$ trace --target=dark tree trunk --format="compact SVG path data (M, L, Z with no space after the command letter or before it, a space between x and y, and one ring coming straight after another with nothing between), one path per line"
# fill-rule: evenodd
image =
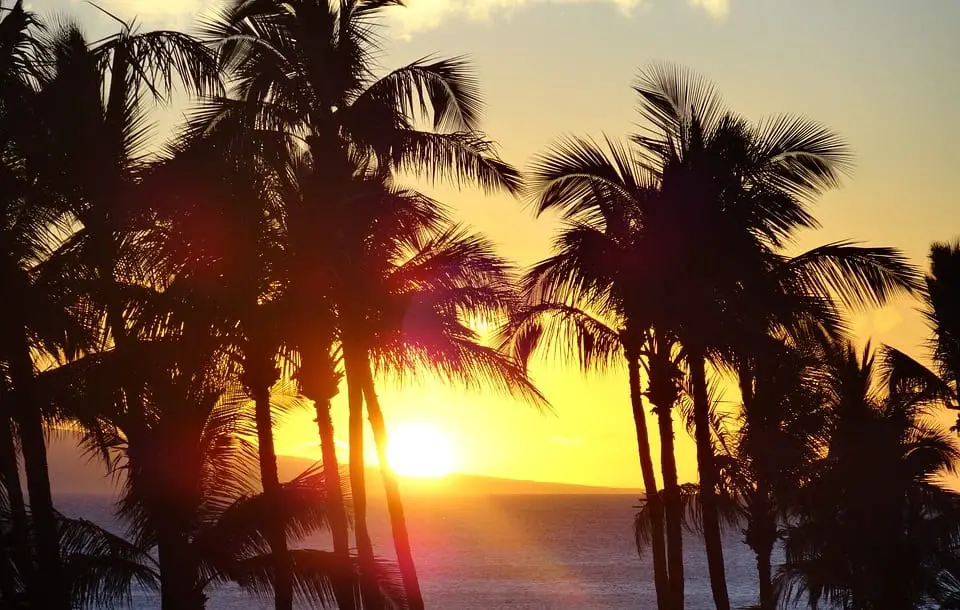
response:
M710 405L706 377L706 364L704 354L700 351L687 346L690 371L693 389L695 436L697 452L704 537L713 598L717 610L731 610L727 588L716 492L717 475L711 440Z
M259 461L261 480L265 496L270 500L269 504L274 510L271 520L271 530L269 534L269 541L272 553L277 560L274 573L275 610L292 610L293 600L293 580L292 567L289 560L285 528L286 515L278 500L281 490L278 472L277 459L274 443L269 389L262 386L253 390L255 404Z
M350 563L348 522L344 504L341 473L336 448L334 427L332 417L332 400L339 392L339 381L334 362L329 355L329 349L301 349L302 362L299 383L302 394L314 401L315 410L322 455L332 541L334 550L346 565Z
M299 383L302 392L314 402L322 455L329 521L334 552L343 566L351 566L348 520L344 503L341 473L336 449L332 410L332 400L339 392L339 379L328 345L323 349L301 348L301 369ZM336 583L335 591L338 609L351 610L356 606L353 582Z
M318 430L320 439L331 531L334 550L337 554L342 556L345 561L349 561L349 535L348 524L342 494L342 483L336 450L334 430L331 411L331 401L315 402Z
M682 610L684 606L684 573L682 527L682 507L675 453L671 408L658 407L658 420L661 443L661 467L664 489L664 510L666 526L667 559L670 597L670 607L674 610Z
M666 560L663 515L663 506L658 493L640 385L639 360L636 355L627 354L629 374L630 395L635 425L642 479L646 501L650 507L651 521L651 543L658 608L662 610L669 608L668 599L669 584Z
M69 595L63 579L60 561L58 527L51 493L43 419L34 394L34 372L25 330L20 327L16 354L12 357L11 374L17 402L16 411L32 518L32 527L36 541L37 563L45 586L37 588L38 598L42 600L42 607L53 609L70 609Z
M398 481L389 464L387 453L388 434L383 414L375 390L373 377L368 360L365 366L365 373L363 389L380 464L396 553L407 601L411 610L423 610L424 604L413 556L408 530L405 522L404 511Z
M197 584L198 576L196 564L191 555L189 545L181 532L161 527L158 538L157 548L161 587L161 610L204 610L207 597Z
M18 465L18 455L14 435L12 413L9 393L2 379L0 379L0 477L5 490L11 516L14 538L17 545L17 553L22 555L21 559L26 559L30 556L29 525ZM29 563L25 563L20 569L26 570L30 568Z
M32 559L29 524L18 468L18 456L11 427L12 422L4 412L0 417L0 475L8 502L11 515L12 534L15 547L12 552L21 576L24 581L28 595L35 595L35 572ZM13 600L16 595L16 587L12 579L4 578L13 575L4 574L0 584L3 588L2 592ZM0 391L0 409L5 410L9 397L4 396L5 392Z
M352 561L349 550L349 535L348 522L342 494L342 482L336 450L330 400L315 402L315 407L322 454L329 520L334 551L344 566L349 566ZM353 582L336 583L337 607L341 610L351 610L356 604L353 594Z
M372 589L369 576L375 570L375 558L367 522L367 501L365 483L363 396L363 369L364 365L362 350L345 341L343 345L345 370L347 379L349 414L349 447L350 459L349 466L351 487L354 509L355 532L357 551L363 576L361 580L361 590L364 601L364 607L378 608L382 605L379 591Z
M772 573L772 558L773 540L768 543L763 543L755 550L757 563L759 582L759 596L760 610L775 610L776 606L776 597L773 584Z
M777 538L777 526L774 511L774 500L772 496L769 474L777 472L778 466L773 455L771 427L775 425L755 400L755 380L759 386L760 380L755 378L748 358L738 369L738 378L743 404L744 413L756 437L752 449L756 472L756 497L748 503L749 510L746 534L746 542L755 552L757 564L759 589L759 610L774 610L776 606L776 598L773 587L771 558L773 547Z

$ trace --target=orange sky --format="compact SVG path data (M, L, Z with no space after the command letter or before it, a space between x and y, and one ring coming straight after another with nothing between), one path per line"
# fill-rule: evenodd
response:
M857 170L845 188L824 198L818 212L825 229L804 237L798 247L847 238L900 247L921 263L930 241L960 238L956 193L960 192L960 123L954 115L960 92L960 2L907 3L890 0L691 0L565 0L413 0L396 16L383 63L388 67L433 53L472 56L489 101L485 131L501 144L504 157L521 167L555 138L568 133L626 135L636 121L630 83L640 67L654 60L675 61L706 74L718 83L731 107L754 119L775 112L801 113L822 120L848 138L857 156ZM482 393L465 394L424 379L417 386L382 391L388 425L427 422L448 436L455 449L460 471L497 476L613 486L640 486L635 442L624 373L584 378L577 370L542 361L533 367L534 376L556 411L543 415L525 405ZM488 233L516 261L526 265L548 253L552 220L534 220L520 201L440 187L429 192L456 206L461 219ZM860 337L889 342L918 355L925 331L911 303L903 303L858 318L854 325ZM103 4L125 15L141 14L146 27L188 24L204 1L108 0ZM278 451L318 457L316 430L309 413L294 416L279 432ZM35 0L32 7L41 13L69 7L96 33L105 23L89 8L74 0ZM692 444L682 429L678 431L681 479L695 478ZM346 409L342 396L336 407L336 424L345 439Z

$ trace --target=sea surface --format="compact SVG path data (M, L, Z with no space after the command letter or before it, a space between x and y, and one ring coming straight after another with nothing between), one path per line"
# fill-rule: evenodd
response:
M636 498L630 496L592 495L508 495L500 496L405 496L406 514L427 608L438 610L490 610L497 609L540 610L563 609L592 610L656 608L649 554L639 557L634 546L632 526ZM756 602L757 581L753 553L739 541L740 532L730 532L726 541L726 568L732 606L746 607ZM687 608L695 610L711 608L710 587L702 544L691 537L684 542ZM67 515L89 519L118 532L109 496L66 495L56 498L58 508ZM233 587L208 591L210 609L250 610L273 607L269 601L253 599ZM379 553L391 555L389 527L382 498L372 497L371 532ZM131 607L136 610L159 608L157 597L138 592ZM310 541L319 547L328 545L325 539Z

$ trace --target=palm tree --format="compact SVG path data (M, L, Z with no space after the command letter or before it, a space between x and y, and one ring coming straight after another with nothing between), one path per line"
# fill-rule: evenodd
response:
M925 309L924 313L933 334L933 343L932 356L936 375L944 385L942 389L948 396L948 406L953 409L960 409L960 335L960 317L957 312L957 304L960 300L960 243L938 243L931 245L930 256L930 272L926 279ZM960 416L958 416L958 425L954 428L960 431Z
M179 286L193 305L206 307L242 371L240 380L255 403L260 474L265 496L270 498L280 493L269 393L281 374L276 365L280 348L279 318L275 306L282 293L285 239L279 207L282 203L274 186L277 182L269 168L253 152L237 157L210 141L178 142L171 158L153 170L141 188L150 193L158 229L151 238L157 241L157 251L164 253L162 267L177 271ZM292 567L280 562L276 570L275 600L277 608L292 608L293 599ZM278 513L270 521L274 528L270 544L278 558L287 556L284 516Z
M62 609L69 606L68 590L62 586L56 515L51 495L44 434L44 410L36 395L36 359L55 360L72 354L84 338L67 280L59 277L51 261L62 248L70 218L59 197L33 180L25 143L33 136L36 74L31 69L39 47L34 37L40 26L18 1L0 22L0 156L0 283L5 293L19 296L4 304L0 334L0 447L3 464L3 484L9 507L18 568L34 604ZM32 518L28 520L25 499L21 490L14 428L19 434L19 446L23 454ZM54 586L41 585L32 563L34 550L39 571L51 577Z
M685 513L683 505L684 495L678 476L674 441L673 412L681 396L683 375L682 368L682 355L674 338L654 327L647 335L644 364L648 379L647 395L657 416L661 449L660 458L663 487L662 498L665 526L666 550L671 608L682 610L684 603L683 523Z
M76 260L71 268L61 270L85 282L91 306L104 318L106 330L104 342L123 350L132 347L125 329L130 286L144 281L152 271L163 275L163 270L149 268L150 257L138 250L139 238L147 227L136 191L137 176L147 167L149 138L148 100L164 101L178 85L198 94L219 90L219 74L212 52L190 36L174 31L139 32L129 24L109 15L119 22L121 32L90 44L76 25L63 23L45 42L44 70L38 101L38 128L27 152L36 179L63 197L77 223L70 241L70 250ZM129 373L123 380L125 399L134 413L141 410L137 381ZM70 112L64 112L63 102L70 99Z
M829 130L803 119L782 116L754 125L726 111L709 82L676 68L657 65L642 74L636 89L641 99L641 114L652 127L648 133L633 137L633 147L608 141L606 148L584 139L569 139L554 146L534 167L533 187L538 196L538 212L559 209L568 225L557 240L557 254L534 268L534 300L630 316L638 329L654 328L679 342L692 386L706 547L715 603L720 610L728 607L716 497L718 479L712 447L706 368L708 357L720 366L747 343L765 335L772 324L789 327L812 317L835 326L831 294L850 305L883 302L893 294L919 289L916 274L895 249L857 247L848 243L829 244L790 259L780 252L796 230L817 226L807 207L817 194L836 184L849 159L844 143ZM595 341L578 341L578 350L594 349ZM628 236L615 242L607 234Z
M207 329L185 321L167 326L162 337L140 344L142 358L150 361L146 400L147 426L131 438L126 429L132 418L123 409L105 410L98 397L112 392L110 379L121 365L116 351L93 355L50 372L45 379L46 399L66 406L63 413L84 426L87 447L106 457L113 473L123 476L124 490L118 510L128 523L131 543L142 552L139 579L159 584L162 608L204 608L207 587L231 581L257 596L269 595L274 590L274 573L279 561L290 564L295 593L303 603L325 605L335 600L335 593L344 583L357 590L356 582L367 583L398 607L406 607L391 567L379 560L372 569L359 566L353 558L345 565L336 554L308 549L289 550L280 558L273 548L275 518L279 514L289 536L297 540L327 527L323 472L314 468L284 484L276 494L260 493L255 484L259 461L256 409L234 377L229 358L215 347L222 341ZM274 409L287 410L300 403L291 399L273 404Z
M0 183L4 195L0 201L3 208L0 224L0 248L4 261L3 268L21 270L21 255L25 245L17 243L23 239L19 231L12 231L16 216L15 209L24 205L15 194L23 189L23 180L16 170L15 156L11 155L11 137L18 114L22 117L25 107L24 100L32 93L25 72L33 43L30 28L34 18L23 9L22 2L17 2L11 10L0 6L0 11L6 11L0 23L0 98L0 153L5 162L0 166ZM22 570L29 570L29 559L21 554L29 547L29 527L18 467L18 458L14 435L14 411L10 402L10 390L8 380L8 367L4 366L0 375L0 443L4 505L9 509L10 532L16 544L12 545L12 556L21 552L17 562ZM30 221L35 236L38 229L43 230L43 220L35 215Z
M357 189L373 191L356 201L351 219L367 219L356 228L368 235L355 240L364 244L362 256L343 269L340 275L357 277L341 293L351 300L338 303L339 311L353 311L362 323L355 326L341 325L347 383L360 385L377 448L401 573L416 575L398 484L387 457L388 436L386 423L374 383L375 368L404 376L421 369L445 379L472 387L489 386L544 406L545 402L515 362L480 342L480 336L470 327L470 323L493 323L516 302L509 264L496 254L490 242L446 221L446 211L440 204L416 192L397 188L377 176ZM407 585L420 597L415 579ZM356 367L346 357L357 353Z
M650 323L642 304L643 296L634 280L643 259L637 252L642 243L642 209L659 196L655 177L646 172L629 150L608 141L609 153L591 141L576 139L561 142L539 159L533 169L531 187L537 196L537 214L556 208L562 212L566 225L554 241L556 254L530 268L522 283L526 304L501 332L502 344L525 363L536 349L557 349L561 355L577 361L583 370L603 370L623 357L628 370L630 396L645 495L651 506L653 562L659 609L669 607L669 578L664 540L663 512L654 471L640 381L641 357Z
M822 600L849 608L919 608L940 595L942 569L957 551L959 498L936 484L936 476L956 469L960 451L946 430L924 416L941 401L910 377L909 372L896 371L896 361L888 361L884 385L869 344L860 354L850 345L838 344L827 352L821 379L827 412L826 450L810 483L801 490L798 521L786 530L786 564L781 572L786 599L796 601L805 593L812 608Z
M46 281L74 282L74 293L80 286L77 275L66 271L65 262L71 260L84 236L99 231L99 239L86 239L88 259L100 273L87 274L105 287L112 282L118 267L113 244L119 227L105 220L116 221L121 185L113 179L129 169L130 151L143 143L138 89L147 78L153 91L172 87L172 73L177 69L200 71L196 63L187 66L186 59L199 58L179 34L167 33L136 35L126 27L122 34L89 47L75 27L67 26L47 40L38 54L31 77L41 89L30 97L29 114L21 114L14 130L5 130L5 181L14 167L21 175L21 184L30 185L31 193L3 189L18 198L25 214L21 220L9 215L10 222L24 222L19 226L8 226L27 248L12 252L26 276L4 280L21 282L39 274L35 264L49 258ZM22 413L21 439L34 519L38 534L40 567L58 582L55 519L47 478L42 426L39 409L30 407L34 366L28 347L35 331L18 325L28 315L62 337L64 331L51 328L65 319L37 303L26 307L20 316L12 316L8 346L19 346L19 354L10 360L11 379ZM68 603L57 587L42 587L51 607L65 607ZM13 32L16 21L30 22L17 4L3 22ZM22 48L11 46L5 70L23 63ZM115 213L106 213L108 185L112 185L111 202ZM82 235L75 232L78 219L92 229ZM72 112L63 113L62 103L70 98ZM108 315L118 328L116 305ZM112 288L113 304L120 304L118 293ZM108 92L105 77L108 70L112 73ZM52 249L58 246L62 255L52 256ZM102 208L91 208L94 201L104 204ZM11 142L16 150L14 157L10 153ZM12 107L4 103L5 115Z
M367 166L405 170L457 180L470 179L487 188L516 189L518 174L492 155L492 146L477 133L480 104L477 86L462 60L417 61L374 80L378 20L384 7L400 3L394 0L299 0L289 3L272 0L258 3L236 2L208 25L208 32L221 52L222 63L235 78L234 98L212 100L206 112L210 122L240 116L249 129L278 132L304 143L310 155L311 176L303 191L306 216L292 237L296 257L309 272L293 279L295 293L304 295L316 307L333 281L315 277L326 261L317 258L316 237L325 225L344 220L338 213L330 214L329 205L351 199L356 168ZM350 409L350 471L357 517L357 545L362 559L371 560L373 555L366 524L362 432L362 391L348 380L348 401ZM346 353L353 349L345 344L344 360L348 368L358 368L362 354ZM316 354L328 364L330 356L325 346L300 352L301 357ZM413 588L414 574L406 574L412 606L423 606ZM340 316L345 328L355 328L359 322ZM329 392L313 397L319 405L328 402ZM304 361L307 370L324 369ZM350 251L357 254L360 244L350 244ZM330 331L319 333L329 339Z
M824 420L822 390L819 384L822 352L817 345L790 344L771 338L764 348L756 351L754 358L739 367L738 379L743 383L741 410L735 426L716 430L720 438L717 448L723 487L736 508L739 519L744 525L744 542L755 552L758 574L759 592L758 607L762 610L774 610L777 600L773 577L772 552L795 509L797 491L809 481L812 467L822 448Z

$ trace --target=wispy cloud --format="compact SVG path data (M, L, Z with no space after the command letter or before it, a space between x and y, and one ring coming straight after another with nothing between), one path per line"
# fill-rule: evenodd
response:
M721 20L727 17L730 11L730 0L690 0L690 3L694 6L702 9L716 19Z
M558 7L575 4L587 4L611 6L625 15L632 15L641 10L653 9L658 2L677 2L683 0L407 0L404 7L389 9L389 21L396 35L406 38L417 32L436 28L453 19L464 19L484 21L503 16L509 17L518 11L534 5L552 5ZM135 16L148 21L179 21L207 13L216 4L214 0L99 0L98 4L126 19ZM719 20L726 18L730 11L730 0L685 0L692 6ZM83 0L33 0L32 4L45 8L67 5L75 6L83 4Z
M538 4L560 5L581 4L611 5L626 15L634 14L638 9L649 9L654 4L653 0L407 0L405 7L393 9L391 16L400 36L407 37L416 32L435 28L451 18L465 18L475 20L488 20L495 16L510 15L531 5ZM713 18L724 19L730 11L730 0L688 0L691 5L704 11Z
M215 0L96 0L95 4L125 20L138 19L162 24L182 21L204 13L216 4ZM79 10L78 16L85 17L98 11L84 0L34 0L26 4L34 4L39 12L67 9L72 13Z

